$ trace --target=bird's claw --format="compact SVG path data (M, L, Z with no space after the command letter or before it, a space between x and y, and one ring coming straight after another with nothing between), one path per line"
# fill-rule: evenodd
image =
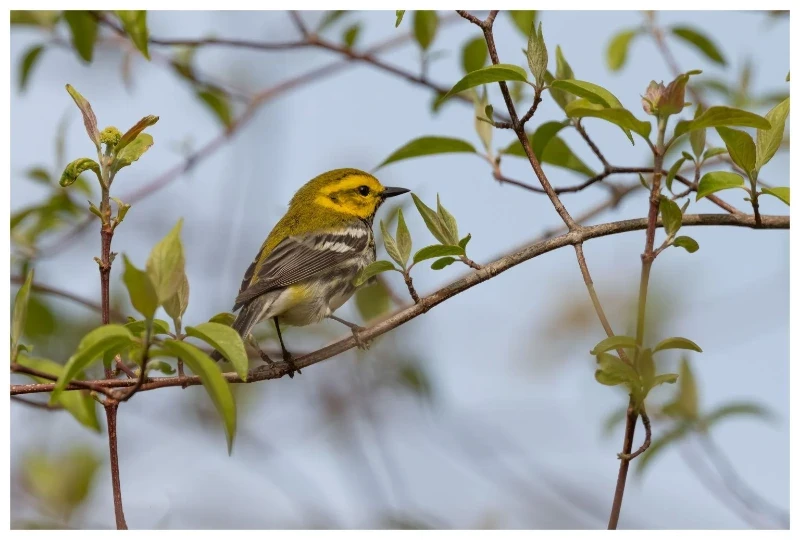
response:
M368 350L370 346L371 342L370 340L364 341L359 334L367 329L359 326L352 326L351 329L356 345L359 349L364 350Z
M301 370L297 368L294 362L293 355L287 351L283 350L283 358L284 362L288 365L289 369L287 373L291 379L292 377L293 379L295 371L298 374L302 374Z

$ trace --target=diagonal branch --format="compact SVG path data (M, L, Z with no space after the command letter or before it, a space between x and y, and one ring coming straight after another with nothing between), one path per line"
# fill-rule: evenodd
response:
M422 297L420 302L399 311L360 332L361 340L369 341L423 314L452 297L486 281L524 262L563 247L578 244L597 238L634 231L647 229L648 223L646 217L589 226L582 226L577 230L531 244L485 265L479 270L473 271L430 295ZM747 215L712 214L691 214L683 217L683 226L728 226L756 228L754 217ZM323 348L295 359L296 368L305 368L356 347L355 337L349 336ZM247 383L279 378L291 371L285 362L276 362L250 371ZM159 388L201 384L199 377L156 377L142 385L140 392ZM11 386L11 395L17 395L52 391L54 384L20 384ZM790 216L776 216L764 215L761 229L788 229L790 225ZM134 386L137 381L130 379L111 379L83 382L105 388L118 388ZM243 383L236 373L226 373L224 378L233 383Z

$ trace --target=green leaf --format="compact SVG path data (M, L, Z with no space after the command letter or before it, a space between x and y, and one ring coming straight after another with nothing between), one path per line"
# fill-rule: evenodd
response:
M491 155L491 151L493 132L492 118L493 112L493 108L488 102L488 95L484 87L482 92L473 92L473 101L475 109L475 128L484 148Z
M26 326L27 318L27 313L29 297L33 279L34 271L30 269L23 284L18 291L15 299L11 325L11 340L12 358L15 353L17 346Z
M118 153L134 141L142 131L158 122L159 118L158 116L148 115L140 120L125 133L122 136L119 141L113 149L114 153Z
M147 363L147 372L156 371L166 375L172 375L176 373L176 371L167 361L159 360L149 359Z
M136 320L130 317L129 318L129 322L124 325L134 336L142 336L146 329L148 321L144 320ZM152 335L168 335L170 332L169 324L164 319L153 319L152 324Z
M695 343L687 338L679 337L670 337L659 342L653 349L654 353L662 350L673 349L679 349L692 350L698 352L702 352L702 349Z
M437 214L439 218L448 244L454 245L458 244L459 240L458 228L456 220L443 206L440 201L440 198L437 192Z
M197 96L226 128L231 128L233 121L233 117L228 97L219 91L201 90L196 93Z
M470 73L484 67L488 58L488 50L485 41L483 37L476 37L467 42L462 48L461 57L463 72Z
M398 221L396 231L396 241L401 260L397 261L405 268L411 253L412 245L412 240L403 215L402 209L398 209Z
M690 144L695 156L699 159L701 156L705 147L706 141L706 129L699 129L697 130L693 130L690 135ZM698 118L702 114L703 110L699 103L695 111L694 118Z
M81 112L86 130L89 137L94 143L99 151L100 145L100 134L97 125L97 120L89 102L73 87L69 83L65 87L68 92L78 107Z
M463 248L462 249L466 250L467 245L471 239L471 234L468 234L458 242L458 245Z
M542 123L533 134L528 137L533 151L542 163L546 163L574 171L587 176L594 176L595 172L576 156L562 139L555 135L568 124L564 122L551 121ZM518 140L514 140L502 153L526 158L527 156Z
M26 177L43 184L51 184L51 177L49 172L43 167L32 167L26 171Z
M609 386L615 386L620 384L624 384L633 386L638 384L639 378L634 369L629 365L616 356L606 353L600 353L597 358L598 368L595 373L595 378L599 383Z
M746 174L751 175L756 165L756 147L754 142L750 135L746 132L725 127L718 127L716 130L724 142L731 158Z
M397 270L391 262L387 261L375 261L361 271L357 277L355 278L353 282L356 287L360 286L376 275L386 271Z
M756 136L756 169L760 170L766 163L770 161L779 148L783 139L786 119L789 113L790 103L788 97L769 111L765 117L771 125L770 129L766 130L758 130Z
M545 83L545 74L547 70L548 62L548 55L546 45L543 38L542 23L539 21L538 30L534 22L529 30L528 45L526 53L527 60L531 73L534 77L538 86L543 87Z
M569 111L569 116L577 118L588 117L599 118L615 124L622 128L633 144L633 139L629 132L632 131L636 133L646 140L649 138L650 133L652 126L650 122L642 121L638 119L628 110L619 108L612 108L594 109L593 108L574 108Z
M629 47L632 39L640 33L638 29L632 29L630 30L624 30L619 32L612 37L607 48L606 58L608 67L612 71L618 71L624 66L627 59Z
M319 24L316 31L317 33L321 33L321 32L329 27L343 16L349 12L346 10L333 10L327 12Z
M72 391L63 393L57 400L55 404L63 407L81 424L95 431L100 432L101 428L97 415L96 401L91 396L88 391ZM60 376L65 367L49 359L20 355L16 360L22 366L52 375L56 377ZM26 375L40 383L50 383L49 379ZM79 373L76 379L85 379L84 373Z
M439 101L443 101L454 95L474 87L495 82L508 81L527 81L527 77L525 71L518 66L510 64L494 64L474 71L466 75L443 96Z
M635 338L629 336L619 335L608 337L600 341L589 353L595 356L613 349L623 348L632 349L637 347L636 340Z
M708 58L714 62L721 65L726 65L726 61L721 52L713 42L706 36L699 31L690 27L680 26L671 27L671 33L694 47Z
M537 10L508 10L508 14L514 24L525 37L528 37L531 29L535 22L537 17Z
M109 351L119 352L124 348L136 342L132 333L122 325L114 324L109 324L94 329L82 338L75 353L69 358L51 394L50 403L55 404L66 387L76 376L104 354Z
M247 380L249 362L241 336L234 329L229 326L213 322L207 322L192 326L185 327L187 335L197 338L207 343L216 350L233 365L236 372L243 381Z
M357 23L352 25L345 30L343 34L343 40L345 44L348 49L352 48L355 44L360 34L361 28L360 24Z
M696 252L699 248L698 242L694 239L688 236L680 236L675 238L672 245L676 247L680 247L684 248L687 252L692 253Z
M188 279L185 273L185 271L175 294L162 303L166 312L173 320L178 321L181 319L188 306L190 289Z
M694 130L712 127L727 126L752 127L760 129L770 129L771 125L768 120L756 114L746 111L730 107L722 106L714 106L706 110L698 117L689 121L680 121L676 126L674 132L675 138Z
M691 425L686 422L681 422L671 429L664 432L655 438L647 451L643 453L640 457L635 460L637 474L642 474L647 466L653 458L661 454L670 444L678 441L684 437L690 430Z
M655 376L652 382L652 387L658 386L662 384L674 384L679 378L678 374L670 373L665 374L660 374Z
M412 158L431 155L449 153L476 153L474 146L467 142L459 139L445 137L429 136L416 138L395 151L376 168L380 168L390 163Z
M772 413L762 405L750 402L732 402L717 408L703 417L700 422L706 429L710 429L714 425L725 419L733 417L748 416L753 416L767 420L771 420L773 417Z
M679 379L680 383L680 388L678 397L675 403L679 408L685 418L692 419L696 419L698 414L699 404L698 394L695 380L687 359L684 357L681 362Z
M680 229L682 222L682 214L680 208L677 203L662 195L660 199L659 207L659 211L661 215L663 226L668 236L672 236Z
M445 227L438 214L426 205L412 192L412 198L428 229L439 242L443 244L448 244L448 239Z
M669 170L665 181L667 189L672 193L672 187L674 179L677 174L685 161L684 157L677 160L672 166Z
M215 315L209 319L209 322L212 322L226 325L227 326L232 326L236 318L234 314L226 312L222 312Z
M465 254L462 247L455 245L448 245L434 244L421 249L414 254L413 263L416 264L422 261L434 258L446 256L462 256Z
M355 303L360 315L364 321L369 321L386 313L391 308L391 299L385 286L379 280L374 285L361 287L355 292Z
M396 10L396 21L395 26L397 29L401 23L405 14L406 10Z
M223 376L219 365L205 353L189 343L169 339L162 342L163 351L169 355L181 359L189 368L194 373L200 377L202 383L223 420L227 441L229 455L231 452L236 430L236 405L229 385Z
M653 358L653 352L648 348L644 348L636 358L636 363L641 379L641 381L647 393L652 386L655 378L655 364ZM640 403L636 405L642 405Z
M431 268L434 270L440 270L446 267L455 262L457 259L447 256L449 257L443 257L438 259L431 264Z
M183 249L180 236L183 220L179 219L170 232L158 243L152 249L146 264L146 270L155 288L160 303L164 302L177 293L182 284L185 264Z
M138 160L154 143L152 136L146 133L140 133L136 138L121 151L116 156L112 164L112 170L116 172Z
M123 26L124 29L138 50L142 53L144 57L150 60L148 49L148 43L149 35L147 25L147 10L116 10L115 12Z
M716 156L727 153L727 148L713 147L715 148L710 148L704 152L702 159L704 161Z
M788 206L790 205L790 187L782 187L766 188L762 188L762 193L771 195L779 199L783 202Z
M382 219L380 222L380 226L383 237L385 249L391 258L405 269L405 264L398 248L396 240L391 235L388 231Z
M570 93L576 96L585 98L590 102L608 108L623 108L619 100L612 93L600 86L589 82L571 79L565 80L554 80L551 84L552 88L560 89Z
M554 80L570 80L574 79L574 73L571 67L566 60L563 54L561 47L557 45L556 50L556 72L554 77L549 74L546 77L548 85ZM550 88L550 92L554 100L564 110L568 104L575 100L575 96L562 90Z
M84 171L91 170L96 173L97 176L100 177L100 169L98 164L93 160L89 158L78 158L67 165L61 176L59 183L62 187L67 187L73 184Z
M31 47L26 51L20 64L19 77L19 88L21 92L25 90L33 68L36 64L44 50L44 45L36 45Z
M94 48L98 32L96 19L86 11L81 11L69 10L62 13L71 31L72 43L80 58L88 63L92 61Z
M708 195L719 191L743 186L744 181L742 177L736 173L724 171L714 171L705 174L699 181L697 191L696 200L699 200Z
M414 12L414 34L417 41L423 51L427 50L432 43L435 37L438 25L438 16L436 11L428 10L419 10Z
M147 319L151 319L154 315L159 305L158 297L153 283L147 273L136 268L130 261L126 255L123 255L124 265L123 281L128 291L133 307Z

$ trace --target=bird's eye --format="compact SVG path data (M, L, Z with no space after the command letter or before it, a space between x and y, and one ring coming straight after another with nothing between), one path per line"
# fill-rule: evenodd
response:
M359 194L366 197L370 193L370 189L367 185L363 185L358 188L358 190Z

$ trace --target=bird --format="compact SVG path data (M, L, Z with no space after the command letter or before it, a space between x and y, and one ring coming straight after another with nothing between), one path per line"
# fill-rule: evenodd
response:
M358 340L359 326L332 315L357 291L353 281L359 273L376 259L376 249L372 227L375 214L386 199L407 193L408 188L386 187L373 175L355 168L341 168L320 174L301 187L292 198L287 211L274 227L245 272L233 309L237 313L232 326L245 342L257 348L263 361L273 363L250 335L254 326L264 320L272 319L280 342L284 360L289 366L290 378L297 370L281 334L281 325L304 326L330 318L349 326ZM218 361L222 356L216 351L211 357Z

